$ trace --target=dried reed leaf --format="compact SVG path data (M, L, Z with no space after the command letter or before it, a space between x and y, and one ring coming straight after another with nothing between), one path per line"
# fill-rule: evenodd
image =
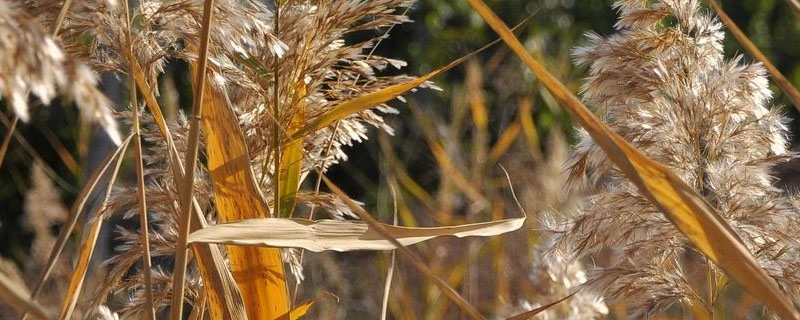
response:
M211 319L246 319L246 313L242 296L236 285L233 277L228 269L220 249L214 245L194 245L192 247L198 267L204 281L205 293L208 299L209 311ZM169 160L179 192L184 188L180 178L184 175L185 170L182 163L178 160L180 158L160 107L157 102L153 89L146 80L144 72L137 61L133 60L132 64L136 86L144 98L145 102L169 148ZM206 227L207 223L197 200L192 198L192 203L194 207L191 224L191 230L195 231Z
M224 93L207 85L203 103L202 123L205 136L208 167L212 179L217 213L220 223L256 218L265 218L270 216L270 211L256 182L250 164L250 158L241 129ZM229 246L228 251L231 271L242 294L249 319L261 319L272 320L289 311L289 299L284 268L280 250L275 248L268 248Z
M342 103L333 107L300 130L291 135L290 139L296 139L309 133L325 127L336 121L343 119L351 115L388 101L397 97L423 84L432 78L460 64L493 45L499 41L495 40L488 44L457 59L429 73L400 84L390 86L381 90L360 96Z
M285 314L275 320L295 320L300 319L306 315L307 313L313 306L316 302L316 298L305 302L295 307L286 314Z
M508 320L524 320L529 319L542 312L570 298L578 292L576 291L558 300L532 310L518 314L507 319Z
M396 249L393 243L382 236L371 226L363 221L323 219L314 221L300 218L258 218L214 225L192 233L189 237L189 243L219 243L246 246L262 246L292 248L301 248L316 252L332 250L341 252L363 250L391 250ZM525 217L487 222L438 227L405 227L381 224L391 236L404 246L408 246L444 236L452 236L460 238L473 236L490 237L510 232L518 229L523 225Z
M116 160L114 169L111 173L103 200L97 213L94 217L88 233L81 244L77 263L71 277L69 287L64 300L62 304L60 313L58 318L62 320L71 319L79 297L82 290L86 275L88 271L89 265L95 249L101 228L105 219L104 216L108 199L122 163L123 156L131 139L129 137L122 145L122 150Z
M29 313L39 319L47 319L49 318L42 307L37 304L27 291L23 284L17 283L0 271L0 299L4 300L10 306L21 312Z
M740 283L751 293L766 303L775 312L785 319L800 319L789 298L782 293L775 283L758 264L739 238L713 208L695 191L679 178L662 166L642 154L598 119L559 81L528 53L524 47L508 28L482 0L467 0L473 7L519 57L571 114L587 131L608 156L653 204L661 210L665 215L691 242L700 251L712 260L729 275Z
M752 55L765 66L776 82L798 111L800 111L800 93L792 84L758 48L724 11L716 0L708 0L721 19L741 45Z
M298 137L300 138L288 141L282 149L280 159L281 161L278 188L278 194L280 203L277 217L292 217L296 203L302 168L303 156L303 137ZM305 84L299 82L295 85L297 93L293 103L295 111L287 131L289 135L301 130L305 120L305 99L306 93Z
M60 231L49 257L43 273L35 285L30 297L34 300L52 271L58 258L62 252L77 222L79 216L88 200L90 195L93 193L99 182L115 159L118 163L123 157L123 155L132 139L133 135L129 135L116 149L107 155L92 173L78 195L73 205L67 218Z

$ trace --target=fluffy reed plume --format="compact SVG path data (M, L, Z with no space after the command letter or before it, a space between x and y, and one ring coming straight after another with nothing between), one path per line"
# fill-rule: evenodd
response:
M607 124L648 156L662 163L696 189L723 216L760 264L790 297L800 295L800 247L796 240L800 227L798 211L790 196L774 187L770 170L773 165L792 156L786 149L786 121L778 109L765 107L771 97L765 72L760 65L743 63L741 56L727 61L723 56L721 25L714 17L702 11L696 0L670 0L666 1L617 1L614 6L620 13L615 34L605 38L591 32L588 45L575 50L576 62L590 66L590 76L584 88L584 100L601 111ZM573 181L588 185L592 192L582 209L572 212L551 227L557 231L552 246L556 255L593 261L588 283L602 291L609 302L623 301L637 312L652 314L677 302L715 311L715 302L728 286L726 281L714 282L696 274L706 274L703 264L686 240L662 214L627 181L583 131L582 138L569 164ZM722 275L711 265L708 273Z
M46 174L41 163L35 162L31 170L31 182L32 188L25 194L25 210L21 220L23 228L32 233L33 237L28 255L20 269L13 261L0 257L0 271L12 277L29 286L34 285L46 266L51 247L56 242L51 230L62 223L68 215L68 211L61 202L58 190ZM65 254L57 261L51 277L44 284L42 292L37 298L37 302L46 307L48 312L55 313L68 288L72 268L68 258L74 254L74 247L67 247ZM7 319L18 317L20 315L0 302L0 318Z
M96 88L97 80L95 73L84 64L72 58L62 50L53 38L48 35L35 14L4 0L0 3L0 57L0 71L0 97L4 97L19 118L26 122L30 117L28 97L31 92L44 104L48 104L59 94L66 95L75 101L84 117L100 124L117 144L121 141L112 115L111 102Z
M271 159L283 146L275 144L276 132L285 140L286 134L300 124L311 122L340 102L407 80L408 76L383 76L377 74L391 66L398 69L404 66L404 62L373 55L370 50L383 38L379 37L353 44L344 43L344 35L382 28L409 21L397 8L407 8L413 3L409 0L347 1L321 2L316 5L291 1L281 5L277 22L274 9L256 1L217 0L212 30L209 64L213 86L226 92L239 119L252 159L252 167L266 199L273 199L276 170ZM179 60L194 63L202 12L202 0L169 1L151 0L139 1L131 10L131 33L133 57L127 57L127 35L124 6L101 0L75 1L66 16L59 37L67 51L98 70L127 73L131 61L140 64L150 87L157 88L157 80L168 61ZM176 218L179 214L179 199L170 167L169 150L151 115L145 114L142 119L143 127L146 193L151 224L150 242L154 265L155 307L162 310L169 303L171 288L169 269L177 240ZM119 245L106 264L110 270L95 294L92 306L115 305L108 297L116 297L122 308L117 310L122 318L133 316L145 306L141 274L137 269L141 256L139 231L117 228ZM397 112L385 104L341 120L336 125L313 132L303 138L302 173L325 169L347 158L341 148L364 140L369 126L391 131L380 114ZM353 214L335 195L316 193L300 193L297 201L315 206L335 218ZM138 215L135 186L116 186L110 200L109 210L122 213L126 219ZM206 215L213 222L215 213L209 176L204 166L198 164L194 193ZM44 24L53 24L61 7L50 1L32 0L24 3L27 11L36 13ZM183 115L168 123L176 147L181 155L186 151L188 124ZM202 281L191 265L186 281L187 303L197 306ZM286 252L285 257L297 277L302 278L299 260L292 252ZM125 122L130 122L132 114L125 112L120 115Z

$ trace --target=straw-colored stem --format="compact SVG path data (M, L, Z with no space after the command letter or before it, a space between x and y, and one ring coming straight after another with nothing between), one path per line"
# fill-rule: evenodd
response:
M206 76L208 48L210 37L211 22L213 13L214 0L206 0L204 6L198 69L195 85L194 100L188 142L189 143L185 160L185 173L183 177L183 183L184 187L180 196L181 211L178 239L173 277L173 290L170 319L177 320L182 319L183 309L183 298L185 290L184 281L186 273L187 257L187 237L189 232L192 212L192 200L194 185L194 174L199 146L200 124L200 117L202 110Z
M19 120L19 118L15 112L10 128L9 126L8 130L3 140L2 145L0 145L0 168L1 168L10 143L12 137L13 137L16 126Z
M800 93L793 85L777 68L758 48L745 34L725 12L716 0L708 0L721 19L735 37L745 49L759 61L760 61L773 77L778 85L787 96L798 111L800 111Z
M137 176L137 196L139 208L140 224L140 234L142 250L142 272L144 273L145 295L145 301L144 310L147 319L155 320L155 312L153 300L152 267L150 248L149 233L143 164L142 146L141 142L139 108L136 91L134 68L130 62L128 69L130 80L129 100L132 106L132 125L134 144L136 174ZM127 46L129 59L135 59L136 55L133 52L133 40L131 34L131 21L129 1L124 2L126 18Z

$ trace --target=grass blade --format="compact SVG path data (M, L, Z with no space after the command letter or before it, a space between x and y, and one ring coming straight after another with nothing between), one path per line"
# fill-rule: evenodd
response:
M153 300L152 271L151 255L149 237L149 230L144 175L142 147L140 128L140 117L136 91L134 86L135 78L132 65L129 60L128 66L129 70L131 88L129 90L131 104L133 108L132 113L132 128L134 137L135 161L137 184L137 196L139 208L140 226L140 234L142 249L142 268L144 273L145 287L145 303L144 308L148 319L155 320L155 310ZM129 52L128 57L134 57L131 33L129 1L124 2L125 9L126 29L127 33L126 46Z
M205 0L204 4L200 46L194 91L194 101L188 139L188 145L185 158L185 172L183 176L183 188L180 194L181 215L178 219L179 228L176 248L172 287L172 297L170 319L175 320L182 320L183 310L183 303L185 288L185 278L188 254L186 239L190 231L191 217L193 213L193 194L195 169L199 147L200 127L200 118L204 104L203 97L205 90L208 50L214 5L214 0Z
M800 319L790 299L783 294L774 282L758 264L737 236L719 215L713 207L684 182L665 168L642 154L598 119L559 81L528 53L524 47L508 28L482 0L467 0L473 7L506 43L571 114L590 134L595 141L609 157L653 204L660 209L671 222L689 239L692 244L751 293L766 303L772 310L785 319Z
M245 219L270 217L270 212L250 166L250 158L241 129L224 93L220 92L209 86L204 96L203 121L209 170L212 179L217 213L220 222L235 221ZM289 311L289 299L283 263L279 249L250 247L230 246L228 252L232 273L242 294L249 319L259 319L272 320Z
M79 216L88 200L89 197L94 191L102 176L103 177L114 160L120 161L132 138L130 134L114 151L109 153L97 168L93 172L78 195L65 222L62 227L50 253L46 266L43 273L40 277L31 293L31 299L35 299L47 279L52 271L58 258L63 251L69 236L72 232L77 222Z
M578 292L576 291L558 300L532 310L518 314L507 319L508 320L524 320L529 319L542 312L570 298Z
M7 277L4 273L0 272L0 299L4 300L10 306L21 312L30 314L39 319L47 319L49 318L42 307L37 304L27 291L23 285L18 283Z
M123 156L129 144L131 138L129 137L121 146L122 148L121 153L116 158L115 167L111 174L106 188L106 192L98 212L94 217L94 220L89 228L89 232L81 244L77 263L71 277L69 286L64 300L62 304L60 313L58 318L62 320L71 319L83 286L90 262L94 252L102 225L105 218L106 205L123 160Z
M207 296L211 319L246 319L246 313L242 296L238 289L219 248L214 245L193 245L192 249L203 279L204 291ZM170 163L178 192L182 192L184 186L179 178L184 176L185 170L173 141L169 128L159 106L152 88L145 79L144 73L137 60L132 60L134 77L138 89L141 93L169 149ZM206 227L207 223L197 200L192 197L192 204L194 208L190 227L193 232Z
M466 237L490 237L514 231L520 228L524 223L525 217L477 223L437 227L404 227L381 223L373 224L355 220L335 220L331 219L313 220L298 218L269 218L247 219L210 226L189 235L189 243L218 243L242 246L262 246L292 248L301 248L315 252L319 252L332 250L342 252L364 250L373 250L378 251L395 249L394 240L404 246L412 245L443 236ZM395 240L384 239L382 231Z
M307 125L302 129L289 136L291 140L296 139L309 133L325 127L336 121L346 118L346 117L395 98L423 84L432 78L460 64L486 49L497 43L498 39L451 62L429 73L401 84L393 85L378 91L359 96L335 106L329 111L323 114Z
M19 120L18 114L14 113L13 119L10 127L9 127L0 147L0 168L1 168L10 143L11 139L14 135L14 131Z
M302 169L303 153L303 136L287 142L281 151L280 160L281 161L278 187L279 211L275 217L291 217L295 207ZM305 97L306 95L305 84L301 82L296 84L297 92L295 93L296 97L293 102L294 107L296 110L287 131L290 135L302 129L305 119Z
M716 0L709 0L709 2L723 22L743 47L753 56L762 63L772 76L778 85L787 96L798 111L800 111L800 93L792 84L771 62L733 21L724 11Z

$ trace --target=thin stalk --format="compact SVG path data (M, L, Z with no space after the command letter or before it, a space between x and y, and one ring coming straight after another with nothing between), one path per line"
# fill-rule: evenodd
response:
M390 296L391 286L395 268L396 258L396 249L391 251L390 261L384 286L384 290L383 294L381 316L381 320L386 320L388 312L388 301ZM396 193L394 185L390 185L390 190L392 194L393 202L393 225L398 225L398 213Z
M280 172L281 154L281 139L280 120L279 95L279 89L280 79L279 75L280 69L280 62L276 58L273 68L273 112L275 120L273 130L273 138L274 166L272 183L273 183L272 189L274 198L273 216L276 218L280 211L280 180L279 176ZM281 0L275 0L274 31L276 35L280 33L280 4ZM266 171L263 171L262 178L264 177Z
M187 240L193 208L192 203L194 184L194 176L199 146L200 125L203 103L203 98L206 76L208 48L210 37L211 22L213 13L214 0L206 0L204 6L198 70L194 95L194 100L188 140L188 147L185 162L185 173L183 177L183 189L180 195L181 213L179 220L179 231L176 252L175 265L173 273L173 289L170 320L178 320L182 318L183 311L184 281L186 273L187 257Z
M18 115L15 112L13 118L10 128L8 130L6 135L3 140L2 145L0 145L0 168L1 168L11 140L14 134L15 129L19 119Z
M140 126L139 107L137 99L134 69L129 61L130 88L129 93L132 106L133 133L135 156L135 161L137 180L137 195L139 207L140 225L140 234L142 249L142 259L145 287L145 305L144 307L147 319L155 320L155 312L153 298L152 273L152 266L149 239L149 233L143 164L142 149L140 131ZM124 7L125 5L127 40L127 48L129 52L128 59L135 59L133 52L133 45L131 33L131 21L129 1L125 0Z
M72 2L72 0L65 0L53 27L52 36L56 37L65 18L68 12Z

